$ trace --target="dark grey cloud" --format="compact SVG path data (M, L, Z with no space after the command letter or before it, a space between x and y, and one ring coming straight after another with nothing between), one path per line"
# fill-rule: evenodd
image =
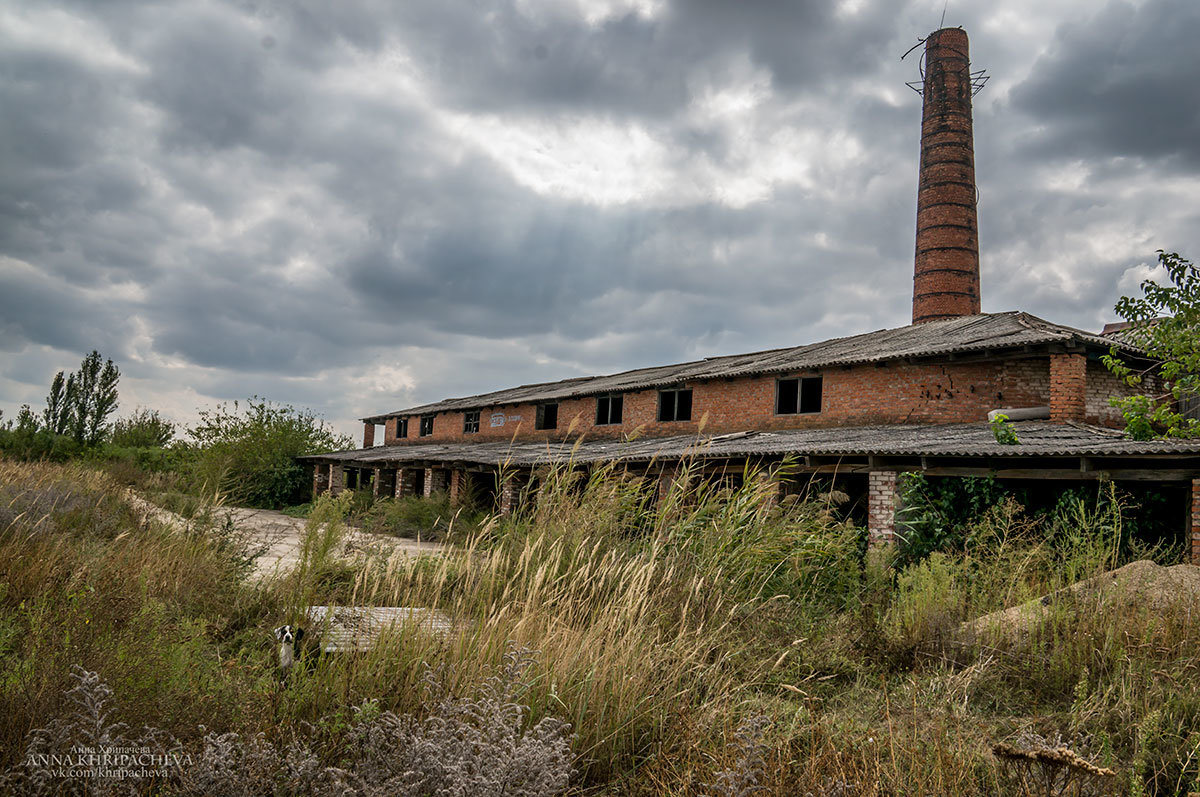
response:
M666 1L639 6L631 2L312 2L191 0L172 4L39 2L13 6L0 30L0 373L0 406L41 402L50 376L95 347L122 362L130 395L186 417L197 405L256 394L315 408L338 420L515 384L800 343L908 322L920 102L905 86L917 67L898 58L942 13L938 3ZM1120 283L1158 248L1197 250L1196 114L1182 99L1197 74L1197 10L1182 0L1096 6L1059 1L1007 0L954 13L971 34L973 58L997 77L975 106L986 310L1019 308L1090 328L1106 318ZM1007 35L1010 19L1037 19L1038 35Z
M1035 63L1030 77L1013 90L1013 107L1031 116L1039 126L1026 145L1041 153L1069 158L1087 156L1171 159L1173 168L1200 169L1200 115L1196 108L1197 78L1200 73L1200 4L1152 0L1139 7L1121 0L1111 0L1093 16L1063 22L1048 52Z

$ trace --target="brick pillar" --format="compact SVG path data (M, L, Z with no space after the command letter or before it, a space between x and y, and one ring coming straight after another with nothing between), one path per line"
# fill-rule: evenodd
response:
M373 496L378 497L380 493L381 476L382 472L381 468L377 467L373 469L372 488L372 492Z
M343 491L345 483L343 466L339 464L330 464L329 486L329 490L334 496Z
M500 515L510 515L517 509L522 491L528 482L528 476L520 473L508 473L500 486L499 507Z
M425 497L432 497L433 494L447 491L449 484L449 478L447 470L439 468L427 468L425 472Z
M1190 544L1191 564L1200 566L1200 479L1192 479L1192 499L1190 533Z
M363 444L363 448L371 448L374 444L375 428L375 424L368 422L364 422Z
M1052 421L1084 421L1086 408L1086 373L1087 361L1084 354L1050 354L1050 409Z
M416 495L418 470L410 468L401 468L397 472L395 491L395 497L399 498Z
M462 497L465 473L459 469L449 470L449 498L451 505L458 505Z
M323 463L317 463L314 467L314 474L313 497L315 498L329 489L330 477L330 465Z
M896 531L896 516L899 504L897 471L871 471L868 476L868 523L869 543L871 547L894 544L897 540Z

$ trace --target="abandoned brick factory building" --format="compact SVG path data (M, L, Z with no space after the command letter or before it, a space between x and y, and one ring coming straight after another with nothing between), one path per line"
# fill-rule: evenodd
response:
M447 491L454 502L470 490L506 513L539 468L568 460L578 466L614 461L629 471L669 485L682 459L695 458L711 473L740 473L744 465L791 461L800 476L834 475L863 498L861 508L873 541L895 538L899 473L916 470L931 476L985 475L1066 485L1103 479L1156 484L1176 498L1179 533L1189 541L1193 561L1200 564L1200 441L1133 441L1122 432L1122 418L1107 400L1131 392L1100 361L1113 345L1129 360L1143 359L1142 352L1111 335L1090 334L1019 312L981 313L971 105L973 89L966 33L947 27L931 34L925 41L922 126L911 325L794 347L531 385L433 403L364 418L363 449L313 456L315 492L370 487L377 495L402 496ZM994 410L1009 415L1020 443L998 443L987 420ZM382 445L376 445L376 426L383 426Z

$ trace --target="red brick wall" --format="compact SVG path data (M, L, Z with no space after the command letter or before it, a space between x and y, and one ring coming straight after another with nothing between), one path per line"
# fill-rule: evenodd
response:
M1051 421L1084 421L1086 413L1087 358L1083 353L1050 354L1050 401Z
M479 433L464 435L462 412L437 414L432 437L418 438L419 420L415 415L409 418L409 435L406 441L396 441L394 421L388 421L386 443L423 442L557 439L569 434L585 434L590 438L618 437L640 428L648 436L697 433L703 418L705 433L720 433L750 429L801 428L879 424L965 422L985 420L988 410L1006 407L1046 406L1049 402L1049 370L1045 357L1021 360L911 365L895 363L884 366L867 365L823 370L822 412L813 414L775 415L775 375L688 384L693 390L693 421L657 423L658 390L624 393L623 423L618 426L594 426L596 399L592 397L560 401L557 430L535 431L536 406L529 403L482 410ZM522 418L494 428L489 425L493 412Z
M375 429L375 424L367 422L364 422L363 448L369 448L374 445Z

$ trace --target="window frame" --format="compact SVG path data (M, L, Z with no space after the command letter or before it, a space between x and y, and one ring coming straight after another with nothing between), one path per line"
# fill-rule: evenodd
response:
M691 387L677 387L658 391L658 403L657 422L664 423L688 422L692 421L694 395ZM687 394L686 404L687 410L687 417L680 417L680 399L683 394ZM668 402L670 407L670 417L664 417Z
M535 412L535 430L556 430L558 427L558 416L559 402L546 402L537 405ZM552 408L552 423L547 423L545 417L547 410Z
M811 415L820 414L823 410L823 375L810 376L782 377L776 379L775 404L775 415ZM794 401L790 409L783 406L784 383L794 383ZM814 397L816 407L812 409Z
M620 426L623 422L623 393L614 393L595 396L597 400L595 422L595 426ZM601 406L606 406L605 420L601 420ZM616 408L616 418L613 420L613 412L614 400Z
M419 429L419 437L425 437L432 436L434 432L434 425L435 415L432 414L420 416Z
M395 439L407 439L408 435L408 417L397 418L395 428Z
M463 434L475 434L479 432L481 411L478 410L464 412Z

